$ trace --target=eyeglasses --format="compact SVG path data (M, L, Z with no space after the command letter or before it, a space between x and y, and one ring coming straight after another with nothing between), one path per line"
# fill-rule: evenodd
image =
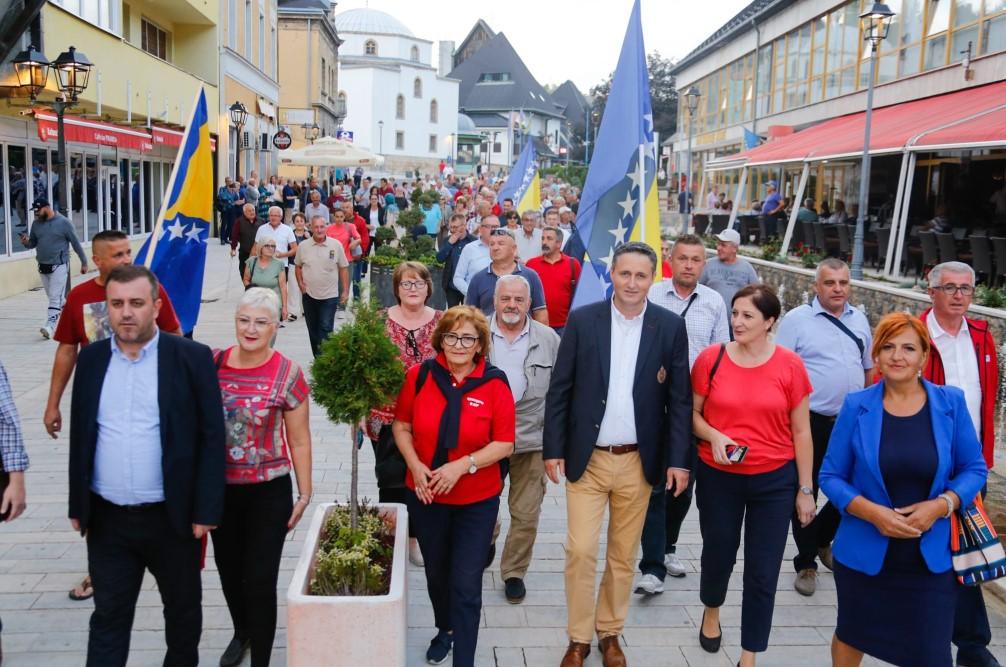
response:
M401 287L407 290L419 290L422 288L427 286L427 282L420 280L413 281L411 280L407 280L399 283Z
M445 333L442 338L444 344L451 347L457 347L459 343L462 348L469 349L473 347L478 341L478 337L469 335L459 336L454 333Z
M943 291L948 296L953 296L958 292L964 296L970 296L974 294L975 290L974 286L969 284L957 285L951 283L949 284L944 284L936 286L933 286L933 289L938 289Z
M252 319L248 317L240 316L236 318L237 326L242 329L251 330L265 329L277 323L274 321L262 318Z

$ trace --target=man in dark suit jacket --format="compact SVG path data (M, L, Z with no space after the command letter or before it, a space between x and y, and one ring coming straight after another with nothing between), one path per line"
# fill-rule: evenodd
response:
M442 274L442 278L448 307L452 307L463 303L466 296L453 286L454 275L457 269L458 260L464 247L478 238L467 231L467 221L464 215L456 213L450 216L448 225L449 235L441 244L437 254L437 260L445 264Z
M221 397L211 352L206 346L175 336L162 336L154 323L161 304L156 277L144 266L126 265L114 269L106 280L108 316L114 336L87 346L79 354L71 404L69 482L69 519L87 540L89 571L95 590L95 610L90 620L87 666L121 666L127 663L133 616L145 569L149 569L156 579L164 606L167 646L164 665L185 666L198 664L198 646L201 633L201 540L222 518L225 486L224 469L225 437Z
M663 483L677 495L687 487L692 403L686 330L682 318L646 300L655 275L657 256L648 245L632 241L615 249L610 270L614 293L612 299L580 308L570 313L547 394L543 457L549 478L558 484L559 474L566 475L568 526L565 575L570 643L561 667L581 667L596 631L605 667L626 664L618 642L628 610L636 554L652 487ZM609 510L607 566L595 607L595 574L600 529L605 507Z

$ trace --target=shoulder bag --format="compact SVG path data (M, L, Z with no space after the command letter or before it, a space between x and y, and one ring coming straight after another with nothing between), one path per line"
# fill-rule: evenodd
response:
M980 494L969 506L960 508L951 515L951 551L953 567L959 582L964 585L973 586L1006 576L1006 553L984 509Z

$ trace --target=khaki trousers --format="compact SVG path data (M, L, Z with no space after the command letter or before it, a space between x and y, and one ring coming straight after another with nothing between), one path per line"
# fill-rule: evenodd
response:
M621 634L628 611L636 557L652 488L644 476L638 452L616 455L596 448L584 473L578 481L566 483L568 526L566 549L565 581L568 613L568 633L571 641L590 644L595 631L599 638ZM601 525L606 507L609 511L606 563L595 605L595 575Z
M511 518L511 522L501 557L501 572L503 580L514 577L523 579L531 562L541 508L546 488L546 480L541 450L514 454L510 457L508 502ZM499 521L497 521L494 540L499 531Z

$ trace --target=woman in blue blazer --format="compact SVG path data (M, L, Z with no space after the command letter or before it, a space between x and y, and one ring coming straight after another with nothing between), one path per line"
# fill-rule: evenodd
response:
M923 322L903 312L885 316L874 331L873 357L882 382L848 396L837 419L820 473L820 487L843 514L833 547L838 604L838 621L832 645L833 664L837 667L858 666L865 653L895 665L917 667L946 667L951 665L951 639L957 591L950 550L950 513L976 496L986 481L987 469L961 389L931 384L919 377L931 344Z

